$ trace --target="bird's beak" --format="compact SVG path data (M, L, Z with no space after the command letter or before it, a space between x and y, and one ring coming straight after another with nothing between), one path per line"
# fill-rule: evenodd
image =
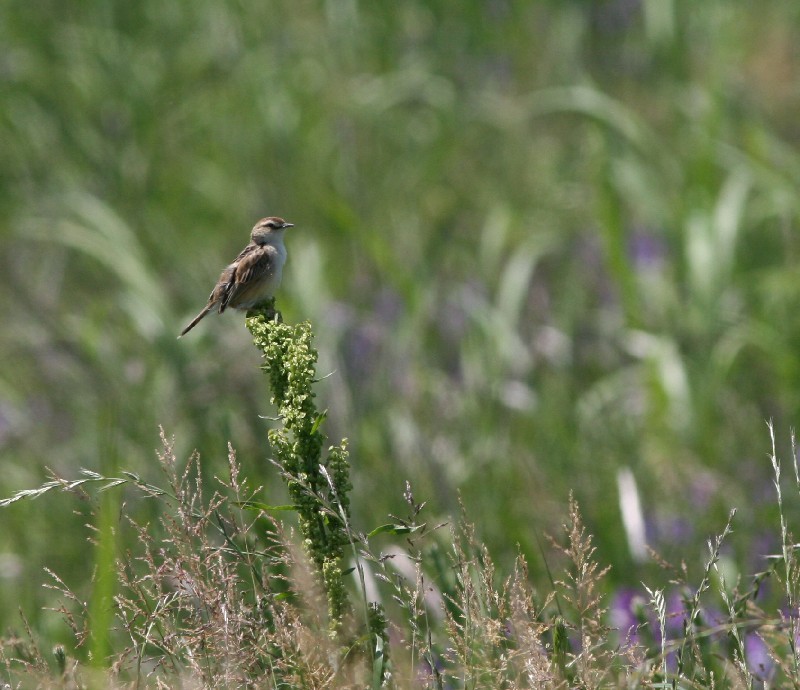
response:
M287 228L294 227L294 224L286 222L285 221L282 227L285 228Z

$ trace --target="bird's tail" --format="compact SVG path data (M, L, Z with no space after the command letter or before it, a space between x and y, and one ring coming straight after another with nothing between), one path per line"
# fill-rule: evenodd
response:
M179 339L185 335L199 323L212 309L214 305L213 304L209 304L185 327L178 337Z

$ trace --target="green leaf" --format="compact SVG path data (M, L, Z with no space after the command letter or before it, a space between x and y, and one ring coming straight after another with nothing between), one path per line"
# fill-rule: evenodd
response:
M255 501L240 501L233 504L240 508L256 512L267 512L286 511L297 510L297 506L293 504L279 505L271 505Z
M392 534L399 535L411 533L418 531L423 525L412 526L387 523L376 528L367 534L368 538L381 534Z
M373 667L372 688L381 688L384 674L384 664L385 658L383 653L384 641L382 637L376 635L375 644L375 653L373 661Z
M328 413L327 409L322 412L318 414L312 426L311 430L311 434L314 434L319 428L322 423L326 418Z

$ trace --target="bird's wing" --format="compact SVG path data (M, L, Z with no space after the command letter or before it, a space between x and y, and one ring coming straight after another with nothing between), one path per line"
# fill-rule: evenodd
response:
M257 283L269 273L273 265L274 258L271 246L262 246L253 244L246 247L229 268L231 272L220 300L220 311L224 311L227 306L236 304L244 294L255 287Z

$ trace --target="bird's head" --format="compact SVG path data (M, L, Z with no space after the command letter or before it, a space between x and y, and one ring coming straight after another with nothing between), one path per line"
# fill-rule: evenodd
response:
M276 238L282 236L284 230L293 226L293 224L287 222L279 217L267 217L258 221L251 231L251 240L257 244L265 244L270 242Z

